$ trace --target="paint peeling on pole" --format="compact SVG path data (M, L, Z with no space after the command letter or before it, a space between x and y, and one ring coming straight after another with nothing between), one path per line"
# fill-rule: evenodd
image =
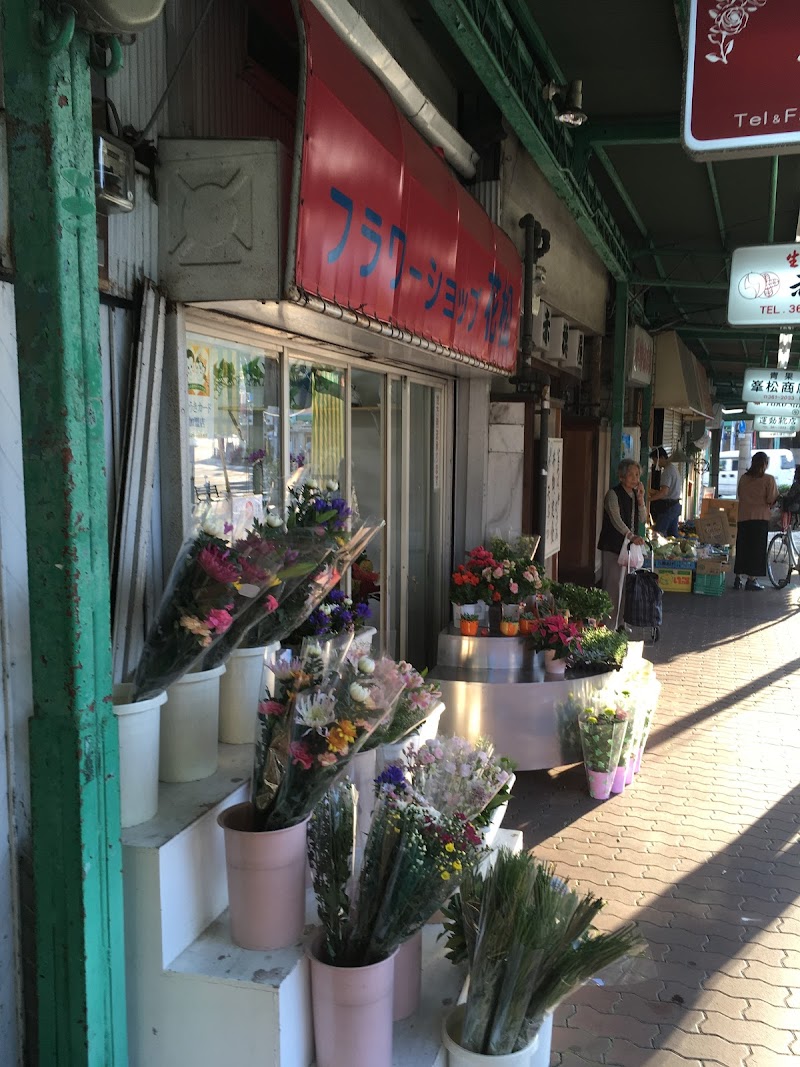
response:
M3 53L9 149L10 205L15 263L15 297L19 359L29 571L34 708L30 729L31 817L35 891L38 1061L48 1067L121 1067L127 1062L117 740L110 695L111 675L106 504L88 37L74 30L74 16L66 9L59 24L37 16L32 29L30 0L5 0Z

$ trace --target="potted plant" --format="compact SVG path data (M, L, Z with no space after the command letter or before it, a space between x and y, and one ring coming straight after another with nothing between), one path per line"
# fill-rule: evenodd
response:
M579 629L562 615L554 614L536 620L531 629L531 635L537 649L544 651L546 673L557 675L564 675L570 653L581 648Z
M610 597L604 589L592 588L570 583L557 583L552 586L552 592L558 607L569 612L570 618L583 623L608 617L612 611L612 605Z
M460 618L460 631L462 636L466 636L473 637L478 635L478 615L470 612L466 613L462 611Z
M480 575L463 564L458 566L451 576L450 591L450 599L453 606L454 625L458 625L463 612L477 616L477 605L482 589L482 581Z
M493 866L467 871L458 892L445 909L448 956L454 963L466 963L470 971L466 1003L455 1008L444 1020L443 1038L451 1067L518 1065L550 1065L549 1030L553 1009L583 983L623 957L641 952L644 945L633 924L611 934L597 934L591 925L604 903L590 893L581 896L556 875L553 866L537 862L530 853L515 854L502 848Z
M581 647L572 654L572 669L586 675L602 672L616 671L621 667L628 648L628 639L626 634L610 630L605 627L583 629L581 636Z
M528 610L523 610L520 615L519 626L519 632L523 635L530 635L533 631L534 624L539 617L534 611Z
M309 856L323 931L310 948L313 1017L319 1067L392 1067L392 1044L394 955L402 944L415 935L448 898L481 855L481 838L464 817L448 816L396 795L382 794L375 809L357 882L353 889L353 795L344 788L328 793L313 815L309 833Z
M581 742L590 795L595 799L606 799L610 796L628 726L627 713L610 706L593 707L589 706L580 711L578 718Z

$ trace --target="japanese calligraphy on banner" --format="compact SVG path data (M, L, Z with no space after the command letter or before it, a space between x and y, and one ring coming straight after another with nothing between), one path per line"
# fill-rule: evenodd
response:
M516 362L522 268L515 246L453 177L446 165L405 120L386 91L349 50L315 8L305 1L301 6L307 32L308 62L295 281L302 290L455 350L501 370L512 372Z
M744 373L744 379L742 399L748 402L762 401L791 403L800 401L800 371L786 370L760 367L762 368L747 368Z
M790 402L784 403L767 403L749 402L746 406L746 411L748 415L762 416L765 415L775 415L793 418L800 418L800 401L796 401L793 406Z
M756 416L753 421L753 427L756 432L782 433L788 436L794 435L800 427L800 420L781 416L765 416Z
M800 323L800 241L791 244L747 247L735 250L732 258L727 318L730 325L745 325L777 328L781 326Z
M748 155L778 154L800 148L800 98L797 91L798 41L793 31L797 20L796 0L691 0L690 8L683 118L683 140L690 154L707 158L721 158L733 152Z

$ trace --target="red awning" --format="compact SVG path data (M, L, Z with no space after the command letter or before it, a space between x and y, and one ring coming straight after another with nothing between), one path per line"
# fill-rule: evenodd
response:
M523 265L512 242L459 183L441 157L422 138L399 111L387 91L348 48L309 0L301 0L300 6L306 33L306 88L295 277L298 289L509 373L515 368Z

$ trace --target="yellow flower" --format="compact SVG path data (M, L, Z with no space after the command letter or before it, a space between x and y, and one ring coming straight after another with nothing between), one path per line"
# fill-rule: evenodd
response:
M345 720L331 728L328 734L328 749L334 752L346 753L350 745L355 740L356 734L356 729L352 722Z
M441 871L441 879L444 880L449 880L451 876L449 872L445 870Z
M445 845L445 849L447 852L451 852L455 851L455 847L453 843L451 842L450 842Z
M453 869L460 872L462 869L462 865L460 861L459 860L455 860L452 865Z

